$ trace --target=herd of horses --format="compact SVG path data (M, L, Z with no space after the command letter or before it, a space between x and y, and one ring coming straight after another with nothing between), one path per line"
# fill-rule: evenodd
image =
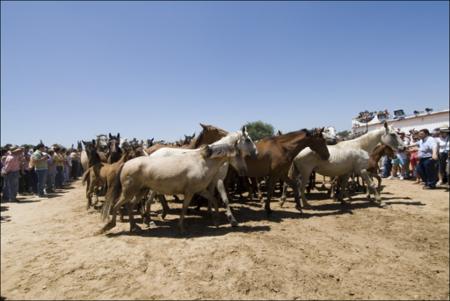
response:
M257 141L252 140L245 127L235 132L229 132L214 126L200 123L202 130L197 137L185 135L185 139L171 145L163 141L155 142L153 138L145 143L136 140L128 141L121 139L119 134L97 136L96 140L82 142L84 149L81 154L81 162L85 171L82 180L86 187L87 208L98 208L98 196L103 194L105 198L101 207L101 215L104 221L109 220L97 233L104 233L114 227L119 212L122 220L124 212L128 213L131 232L141 230L134 218L135 209L139 210L146 224L150 223L151 204L157 199L162 204L162 219L167 215L169 208L165 195L173 195L176 200L180 194L184 196L179 223L180 231L185 232L183 221L192 200L202 198L208 201L208 210L215 209L215 224L217 225L219 206L224 203L226 217L232 226L239 225L229 205L229 196L231 191L241 193L248 191L251 198L255 193L263 205L267 214L271 214L271 200L277 183L281 183L282 191L280 206L285 203L287 186L291 186L294 196L296 209L302 214L302 208L311 208L305 196L305 189L309 182L310 176L315 172L332 178L330 193L345 206L345 199L349 178L356 175L361 177L368 186L368 200L382 206L380 195L380 180L378 176L378 162L383 155L394 156L395 151L404 148L403 142L391 126L385 123L383 127L351 140L336 142L335 136L324 128L308 130L304 129L261 139ZM265 183L266 197L261 193L262 183ZM378 177L378 188L373 182L373 177ZM95 204L91 201L95 196Z

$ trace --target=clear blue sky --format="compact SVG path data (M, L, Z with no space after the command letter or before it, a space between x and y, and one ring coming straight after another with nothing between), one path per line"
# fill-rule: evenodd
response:
M69 145L79 139L92 139L97 133L120 132L123 137L151 138L173 140L201 130L199 122L213 124L230 131L236 130L247 121L263 120L286 132L306 127L334 125L338 130L350 129L352 117L362 110L403 109L407 113L430 106L436 110L449 108L449 2L66 2L59 2L1 2L1 143L36 143L42 138L46 144L59 143Z

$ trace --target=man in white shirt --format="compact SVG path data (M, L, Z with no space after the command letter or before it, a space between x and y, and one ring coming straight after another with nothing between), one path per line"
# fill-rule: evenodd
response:
M437 179L438 146L434 138L430 136L430 133L428 129L423 129L419 131L419 139L420 137L418 155L419 159L418 172L422 179L425 185L423 188L426 189L434 189L436 185Z
M448 183L448 175L446 171L447 162L449 155L449 129L448 125L444 125L439 128L439 137L435 138L438 144L439 148L439 180L437 184L438 185L445 184L443 183Z

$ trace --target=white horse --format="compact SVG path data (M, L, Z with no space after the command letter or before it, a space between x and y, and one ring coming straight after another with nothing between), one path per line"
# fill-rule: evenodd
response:
M232 157L228 163L228 161L223 164L208 186L207 190L208 190L210 194L214 196L215 189L217 189L223 202L225 206L226 211L226 215L228 220L232 226L237 226L238 224L235 218L232 213L229 203L228 197L225 188L224 181L228 172L228 169L230 164L237 170L244 170L240 167L241 161L236 157ZM185 152L185 149L177 148L162 148L149 155L152 157L166 157L179 154ZM245 125L242 130L244 135L248 141L254 143L248 135ZM167 211L168 206L164 198L159 198L163 206L163 210ZM150 196L146 207L149 205L155 195L153 192ZM215 209L218 210L217 200L215 198L212 200L214 203ZM246 174L239 174L240 176L244 176ZM210 203L207 209L211 208ZM228 139L233 139L231 135ZM221 143L225 143L224 141ZM256 155L256 151L254 154Z
M119 208L126 203L142 199L142 195L149 189L159 194L171 195L176 194L184 194L183 206L179 221L180 231L184 232L183 222L185 214L193 195L197 193L217 204L213 194L208 190L208 186L215 179L225 162L233 161L240 174L245 174L247 167L243 157L256 154L256 147L246 132L245 127L241 131L231 133L214 143L201 148L192 150L184 149L165 156L148 156L135 158L126 162L120 171L114 189L114 195L106 200L102 215L105 219L109 215L110 209L114 203L112 220L105 225L100 232L100 234L114 227L116 223L116 215ZM130 230L139 229L130 213Z
M308 148L301 151L294 160L291 169L291 175L296 177L300 175L301 182L300 189L302 200L305 207L309 206L304 193L306 185L310 175L313 170L320 174L331 177L340 176L345 177L339 180L344 181L351 172L355 172L363 177L372 189L373 183L367 175L368 161L369 155L380 142L391 147L392 149L397 150L404 147L403 142L392 127L384 123L384 127L373 131L355 139L341 142L335 145L328 146L330 157L328 160L322 160L315 152ZM283 194L282 199L285 198L285 193L286 187L283 187ZM379 194L375 193L376 200L380 201ZM344 190L346 183L342 183L343 190Z

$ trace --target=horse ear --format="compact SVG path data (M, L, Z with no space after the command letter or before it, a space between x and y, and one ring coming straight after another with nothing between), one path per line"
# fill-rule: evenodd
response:
M118 133L117 136L118 139L120 139L120 133Z
M95 147L96 143L96 140L94 139L92 139L92 143Z
M199 123L200 125L203 129L207 129L208 126L202 123Z
M110 132L109 135L109 139L112 139L112 136Z
M247 131L247 127L244 125L241 130L242 130L242 134L245 135Z
M322 134L324 132L325 128L326 127L322 127L319 132L319 134Z

